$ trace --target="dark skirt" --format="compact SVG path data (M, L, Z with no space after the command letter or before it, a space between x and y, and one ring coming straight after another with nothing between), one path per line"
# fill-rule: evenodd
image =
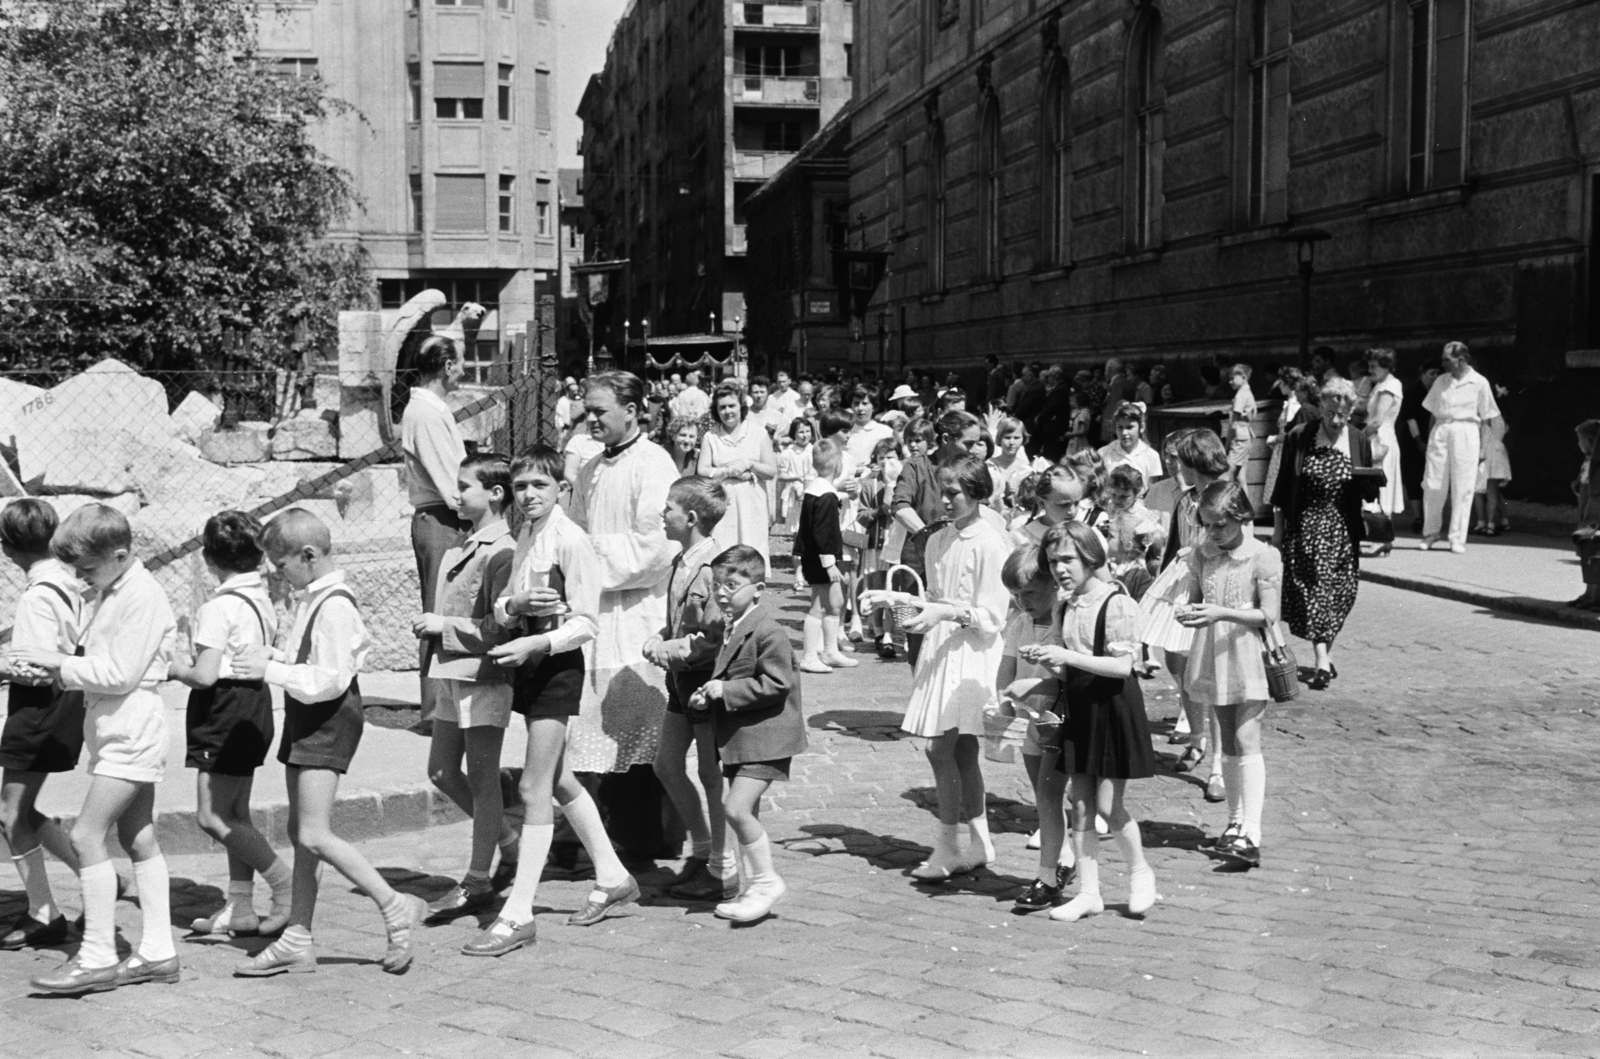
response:
M535 665L523 665L515 671L513 687L513 711L529 719L575 716L579 714L585 679L585 668L581 648L547 656Z
M200 771L230 776L248 777L265 763L274 734L271 693L263 681L219 680L213 687L191 689L186 710L187 749L186 766Z
M1107 779L1142 779L1155 775L1155 760L1141 687L1137 678L1130 676L1124 679L1094 677L1070 681L1067 694L1069 706L1064 725L1064 742L1057 766L1061 771Z
M71 772L76 768L84 740L85 704L83 692L63 690L53 685L35 686L13 683L10 687L7 719L0 735L0 768L20 771L46 773Z
M363 703L358 679L354 679L344 695L326 702L307 704L286 696L283 733L277 759L288 766L328 769L342 774L346 772L361 741L364 728Z

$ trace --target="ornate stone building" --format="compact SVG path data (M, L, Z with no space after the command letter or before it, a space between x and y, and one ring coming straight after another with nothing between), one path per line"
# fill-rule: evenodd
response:
M866 245L892 251L891 271L872 310L887 312L901 354L917 365L967 367L991 352L1010 359L1091 360L1114 354L1181 364L1224 357L1263 364L1292 360L1300 347L1301 287L1293 234L1313 226L1332 237L1316 245L1310 342L1348 352L1379 344L1399 349L1406 378L1448 338L1468 341L1489 377L1505 386L1518 481L1544 497L1563 493L1576 458L1570 427L1600 409L1600 382L1573 350L1600 345L1600 286L1588 262L1600 236L1600 4L1559 0L857 0L855 97L851 149L851 216L865 215Z

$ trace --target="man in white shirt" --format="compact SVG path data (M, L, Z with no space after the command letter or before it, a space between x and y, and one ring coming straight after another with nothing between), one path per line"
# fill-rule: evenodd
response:
M785 427L802 413L803 402L801 397L791 386L791 377L787 371L780 370L775 373L774 384L771 388L768 397L768 404L786 418Z
M1422 405L1434 418L1426 449L1426 467L1423 481L1424 525L1420 547L1427 551L1441 544L1444 500L1448 497L1452 506L1447 545L1452 553L1464 554L1479 466L1485 457L1490 422L1501 415L1489 381L1473 369L1470 353L1465 343L1451 342L1444 347L1442 361L1445 371L1437 377Z
M669 403L674 417L695 420L699 420L710 411L710 398L700 386L700 378L698 372L689 372L686 377L684 390Z

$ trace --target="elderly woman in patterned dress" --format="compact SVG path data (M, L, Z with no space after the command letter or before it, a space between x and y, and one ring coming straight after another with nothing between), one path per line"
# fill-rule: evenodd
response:
M1333 645L1357 597L1359 546L1364 530L1361 512L1363 487L1353 470L1372 466L1367 438L1349 420L1358 397L1351 382L1335 374L1320 389L1320 420L1291 429L1285 440L1281 468L1271 501L1284 512L1282 547L1284 561L1283 612L1293 634L1314 643L1316 673L1308 683L1313 690L1324 690L1338 674L1330 656Z

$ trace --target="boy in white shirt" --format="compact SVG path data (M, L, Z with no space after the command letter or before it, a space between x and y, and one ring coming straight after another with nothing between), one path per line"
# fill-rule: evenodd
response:
M249 977L316 971L312 927L317 898L319 862L326 861L375 902L384 917L388 942L381 969L398 975L412 964L412 936L425 910L420 898L396 893L356 847L332 832L331 817L341 775L347 770L361 739L364 721L358 675L371 644L355 600L333 558L331 535L325 523L304 509L289 508L266 525L260 543L270 563L301 596L288 640L289 650L260 647L242 653L234 659L235 676L244 680L264 680L285 689L284 720L278 758L286 767L291 809L289 829L295 849L292 906L287 927L278 940L235 968L235 975Z
M155 787L164 777L168 733L164 705L156 689L166 679L175 644L176 620L163 590L132 552L132 533L125 516L108 506L90 503L68 515L51 540L51 555L72 567L75 576L97 595L94 610L80 638L80 658L46 646L13 646L10 656L11 667L28 666L57 677L64 688L85 692L85 741L89 750L91 783L71 837L80 859L85 924L83 942L75 958L58 970L32 979L35 990L66 996L148 982L176 983L181 973L170 926L169 871L156 839L153 816ZM105 838L113 824L133 860L143 923L139 947L127 960L116 961L114 919L118 884Z
M0 827L28 897L28 906L8 928L0 927L0 950L53 946L69 940L69 926L50 890L44 859L46 848L76 872L80 863L65 830L35 809L36 799L49 774L75 771L83 743L84 699L81 691L68 691L48 679L39 682L26 666L0 672L10 683L7 717L0 739ZM44 501L26 497L8 504L0 515L0 548L26 575L27 583L17 603L11 643L13 647L36 647L68 655L76 650L82 615L81 591L69 568L50 556L50 541L59 523L54 509Z

